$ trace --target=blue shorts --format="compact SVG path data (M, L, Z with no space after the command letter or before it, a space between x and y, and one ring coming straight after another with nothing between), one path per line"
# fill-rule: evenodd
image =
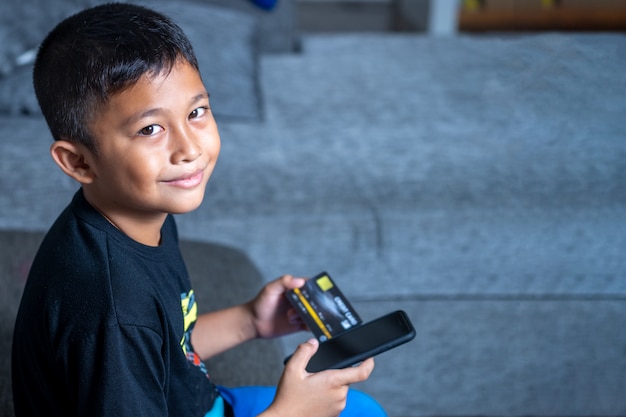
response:
M235 417L252 417L256 416L267 409L274 399L276 391L276 387L262 387L256 386L246 387L228 388L220 386L219 389L222 396L227 403L232 407ZM380 405L372 398L366 394L356 390L350 389L348 393L347 404L340 417L387 417L387 415Z

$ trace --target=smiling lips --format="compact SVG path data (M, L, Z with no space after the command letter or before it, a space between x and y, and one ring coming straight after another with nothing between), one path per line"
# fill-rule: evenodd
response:
M186 189L195 187L201 183L204 175L204 170L200 169L192 173L181 176L172 180L166 181L167 184L181 188L185 188Z

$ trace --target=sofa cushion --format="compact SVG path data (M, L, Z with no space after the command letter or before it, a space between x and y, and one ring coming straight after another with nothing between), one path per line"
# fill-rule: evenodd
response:
M0 114L17 116L18 115L42 115L34 92L32 80L32 65L22 65L14 68L8 75L0 78Z
M260 118L257 76L257 60L255 42L257 23L255 18L250 14L214 6L207 6L191 2L181 2L171 3L159 0L144 1L140 3L158 10L170 16L181 26L192 42L199 61L203 79L211 96L213 111L217 119L256 120ZM0 113L15 115L41 115L31 82L32 62L36 48L55 23L95 1L79 0L50 3L42 1L41 7L28 7L29 14L25 14L24 9L17 0L7 0L16 3L15 9L4 10L7 6L0 6L0 12L5 12L0 27L0 102ZM20 25L14 25L14 19L19 19Z
M1 0L0 5L0 76L5 76L21 63L28 58L25 54L38 46L45 36L54 26L56 22L88 5L93 4L97 0L67 0L51 2L47 0Z

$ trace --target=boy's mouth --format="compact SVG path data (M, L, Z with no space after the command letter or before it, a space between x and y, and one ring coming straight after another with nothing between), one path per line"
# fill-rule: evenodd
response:
M201 183L204 175L204 170L200 169L191 173L185 174L181 176L171 180L165 181L166 184L182 188L191 188L195 187Z

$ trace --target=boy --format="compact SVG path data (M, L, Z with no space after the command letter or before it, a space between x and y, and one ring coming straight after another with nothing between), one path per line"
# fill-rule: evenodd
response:
M55 141L50 147L53 159L62 170L82 186L48 232L33 263L16 322L12 357L15 415L78 416L255 416L337 416L348 402L344 415L385 415L378 405L366 395L348 390L348 385L368 378L374 366L371 359L354 368L309 374L304 369L317 347L316 340L301 344L287 365L276 389L216 387L209 377L202 360L256 337L274 337L303 329L301 323L290 313L283 295L286 290L303 285L304 280L286 275L266 285L255 299L241 305L196 317L195 300L179 250L175 223L171 214L190 212L203 201L204 191L220 151L220 139L193 51L182 30L165 17L146 8L125 4L107 4L88 9L61 22L41 44L34 70L35 91Z

